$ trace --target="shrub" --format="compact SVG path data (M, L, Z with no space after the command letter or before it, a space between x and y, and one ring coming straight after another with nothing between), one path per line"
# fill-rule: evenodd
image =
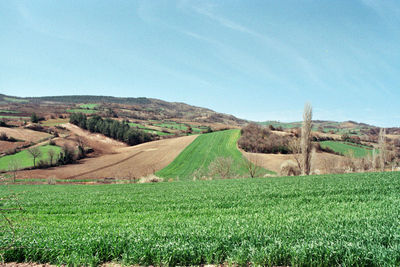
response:
M283 162L280 167L280 174L283 176L296 176L300 175L301 171L297 164L291 160L286 160L288 161Z
M289 146L290 137L276 134L272 133L269 129L253 123L249 124L241 130L242 135L237 144L243 149L248 152L257 153L276 153L287 154L292 152Z
M3 141L7 141L8 139L8 137L6 133L2 132L0 134L0 140Z
M223 178L221 179L233 178L234 176L233 164L234 160L230 157L217 157L214 161L210 163L209 168L209 176L214 177Z

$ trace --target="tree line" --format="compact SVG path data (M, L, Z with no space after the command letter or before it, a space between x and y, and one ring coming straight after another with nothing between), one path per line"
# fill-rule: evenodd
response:
M92 116L88 118L85 114L79 113L73 113L70 117L70 123L76 125L93 133L100 133L106 136L126 143L129 145L135 145L154 140L155 136L138 129L134 129L129 126L127 121L120 122L109 118L105 119L97 115Z

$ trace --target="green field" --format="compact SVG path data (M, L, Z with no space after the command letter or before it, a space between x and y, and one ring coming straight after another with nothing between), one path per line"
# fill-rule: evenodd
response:
M99 106L99 104L95 104L91 103L93 104L83 104L79 105L80 108L87 109L94 109Z
M0 110L0 113L18 113L18 111L8 110Z
M88 109L80 109L76 108L78 109L68 109L67 112L72 113L79 113L92 114L98 112L98 110Z
M198 172L203 173L207 171L210 164L216 157L231 157L233 160L233 168L235 168L235 172L240 175L247 175L246 171L241 166L243 161L243 157L241 153L237 148L237 141L240 136L240 130L225 130L227 131L222 131L205 134L199 136L188 146L184 149L174 161L165 168L160 171L156 172L156 175L167 178L178 178L183 180L192 179L193 173Z
M136 123L128 123L131 127L135 127L141 129L145 132L160 136L172 135L174 133L166 133L159 130L155 130L150 128L147 128L146 126Z
M8 170L9 166L9 163L14 160L16 160L21 164L21 168L33 167L33 159L32 157L26 149L22 151L15 154L1 157L0 158L0 170ZM49 160L47 152L51 149L55 151L57 156L61 151L61 148L57 146L47 145L39 147L42 153L42 155L40 158L36 159L36 163L40 160Z
M372 148L366 146L358 145L346 142L330 141L321 141L320 144L322 148L329 148L334 151L341 154L346 155L350 155L351 153L357 158L361 158L365 157L369 154L372 155Z
M400 266L400 180L397 173L386 173L373 173L227 180L174 182L170 183L85 186L73 185L48 185L0 186L0 197L13 192L17 194L24 211L9 211L7 215L16 227L16 237L13 243L11 231L0 231L0 248L14 245L3 254L6 262L29 262L78 265L95 265L106 262L142 265L192 265L225 263L242 265L307 266ZM13 208L13 202L3 202L3 208Z
M30 117L23 117L15 115L15 116L12 115L8 116L4 116L0 115L0 118L15 119L30 119Z
M171 121L172 122L157 123L153 124L156 126L160 126L159 127L171 129L176 130L180 130L185 131L189 128L186 125L179 123Z
M10 102L19 103L25 103L29 102L28 100L24 99L15 98L7 97L2 98L6 101Z

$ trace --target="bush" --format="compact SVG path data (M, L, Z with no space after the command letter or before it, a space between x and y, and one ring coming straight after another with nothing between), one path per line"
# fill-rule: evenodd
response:
M283 176L297 176L301 174L301 171L299 167L294 161L288 160L284 162L283 162L280 167L280 174Z
M289 146L290 137L276 134L272 133L269 129L253 123L249 124L241 130L242 135L238 142L238 145L247 152L258 153L273 153L288 154L292 152Z
M7 141L8 139L8 135L7 137L6 133L2 132L0 134L0 140L3 141Z

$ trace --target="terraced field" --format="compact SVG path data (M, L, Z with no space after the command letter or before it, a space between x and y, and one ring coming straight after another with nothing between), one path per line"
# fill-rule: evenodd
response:
M192 265L225 263L241 265L296 266L400 266L400 194L400 180L397 173L364 173L359 174L226 180L174 182L170 183L84 186L71 185L11 186L0 186L0 197L16 192L25 211L10 211L6 214L16 225L16 239L12 238L11 230L0 231L0 248L11 247L1 252L6 262L32 262L77 265L95 265L107 262L117 262L128 265ZM13 201L2 201L3 208L15 207Z
M159 177L172 178L179 177L179 179L187 180L192 178L194 173L206 173L211 162L215 160L218 157L229 157L233 159L233 165L234 171L239 175L247 175L246 170L242 167L243 161L243 157L241 153L237 148L237 141L240 136L240 130L233 129L235 130L229 130L210 133L198 136L189 146L185 148L179 156L170 164L167 167L156 173Z
M14 160L16 160L21 164L21 168L33 167L33 159L31 155L30 155L26 149L22 151L15 154L1 157L0 158L0 170L8 170L9 166L9 163ZM57 155L61 152L61 148L57 146L47 145L43 146L40 146L40 150L42 154L42 156L36 159L36 163L40 160L48 160L49 158L47 152L51 149L55 151L55 155Z
M365 157L369 154L372 155L372 148L365 146L353 144L352 143L333 141L322 141L324 142L320 142L321 147L324 148L329 148L334 151L343 155L354 155L354 157L361 158Z

